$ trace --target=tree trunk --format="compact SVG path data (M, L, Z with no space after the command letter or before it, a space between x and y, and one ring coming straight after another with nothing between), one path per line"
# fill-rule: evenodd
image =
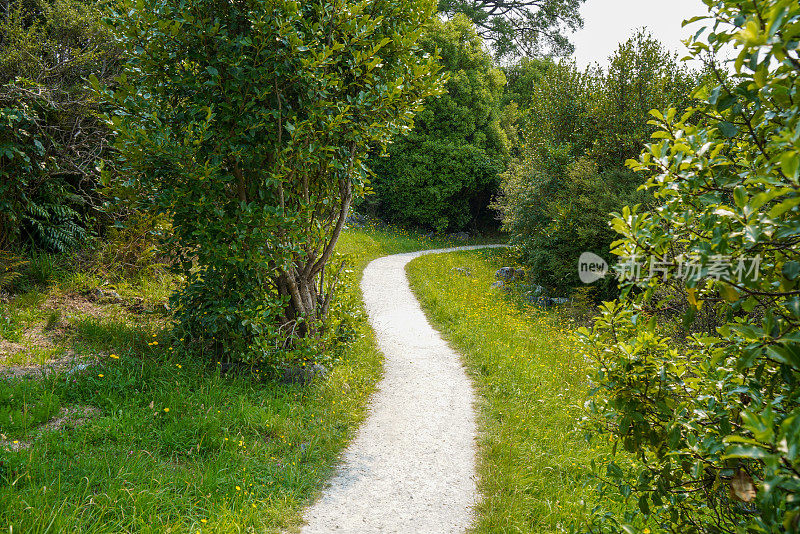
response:
M321 308L318 301L318 295L314 277L304 277L295 267L289 271L281 274L277 285L282 296L288 297L288 302L285 313L286 321L301 321L298 329L300 336L313 335L317 330L317 323L321 316Z
M332 231L319 256L313 255L307 259L303 265L294 265L287 271L281 273L277 280L277 286L281 296L288 297L288 302L285 312L285 318L288 322L299 321L298 331L301 337L316 334L321 323L327 314L338 273L330 282L327 294L323 294L324 288L322 282L324 268L331 257L349 212L353 197L352 185L350 179L355 159L355 142L351 147L351 157L347 176L339 180L340 205ZM283 199L281 189L281 204ZM319 291L317 284L319 277Z

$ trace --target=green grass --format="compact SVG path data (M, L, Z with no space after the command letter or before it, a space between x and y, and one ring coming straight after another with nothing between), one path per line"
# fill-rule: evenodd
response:
M360 272L370 260L381 256L428 249L452 247L480 244L495 243L501 241L503 236L472 237L467 241L457 241L439 236L428 237L415 232L395 227L380 227L369 226L362 228L354 228L343 233L337 245L337 252L352 256L355 268Z
M328 377L306 387L223 374L201 354L189 354L180 339L172 338L168 316L133 312L118 303L94 304L95 308L81 309L72 304L53 310L60 298L105 284L100 275L53 267L54 262L39 260L35 283L13 299L2 310L11 325L0 332L25 345L34 326L47 333L49 346L28 349L29 362L69 351L91 365L81 369L67 367L44 378L19 377L3 379L30 399L57 398L61 407L80 414L57 428L43 429L29 425L0 427L0 528L23 532L274 532L297 527L303 507L314 497L335 466L336 459L365 415L366 402L382 372L382 360L366 321L359 322L357 340L345 349ZM349 256L353 267L346 275L345 291L354 299L358 294L358 277L369 259L386 254L454 244L397 230L368 228L347 231L336 250ZM160 303L170 293L172 278L154 275L132 280L116 280L113 287L125 299L137 297L149 303ZM21 363L18 357L3 361L0 365Z
M589 463L607 452L604 448L588 444L578 427L588 386L586 377L588 368L571 335L573 324L568 320L525 306L491 286L496 269L511 262L504 250L483 251L424 256L414 260L407 266L411 285L431 321L463 356L480 397L479 488L482 496L475 531L490 533L536 533L569 532L571 527L580 525L588 512L582 502L592 498ZM455 271L456 266L471 270L470 277Z

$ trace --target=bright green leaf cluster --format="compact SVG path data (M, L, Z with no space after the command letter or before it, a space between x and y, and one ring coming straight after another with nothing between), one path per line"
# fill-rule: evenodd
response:
M629 511L622 517L597 523L614 532L621 522L680 532L797 532L800 522L800 226L800 186L798 178L800 143L800 54L800 4L786 0L744 3L727 0L704 0L712 11L711 22L699 31L692 46L694 55L737 47L732 73L716 71L717 81L696 91L703 103L681 116L673 109L652 113L657 132L639 160L629 162L633 169L651 174L644 188L654 193L655 209L636 207L617 213L611 225L623 237L613 244L615 253L628 258L634 255L667 267L667 274L623 284L623 300L605 304L592 330L586 332L587 350L598 362L595 397L591 405L596 427L630 453L618 461L626 468L607 473L601 488ZM696 266L696 277L678 276L689 262Z

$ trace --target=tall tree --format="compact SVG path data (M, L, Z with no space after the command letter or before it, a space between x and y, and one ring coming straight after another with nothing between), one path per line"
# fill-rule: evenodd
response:
M179 261L176 267L187 282L174 297L178 317L190 335L214 341L220 353L246 359L274 361L287 355L286 348L308 350L312 357L322 352L312 341L322 335L332 293L332 278L323 276L353 199L363 192L366 174L364 158L372 146L386 143L392 135L408 129L424 98L438 91L435 57L423 53L415 43L434 12L434 3L393 0L360 1L226 0L136 0L124 2L116 24L131 56L114 97L124 111L111 118L119 135L120 166L152 193L156 207L173 217L173 248Z
M487 206L498 184L498 175L504 168L508 158L508 138L501 122L501 95L506 81L502 71L493 66L492 58L485 52L470 20L461 14L449 21L433 23L421 40L423 48L432 54L439 50L444 73L448 78L445 85L448 93L426 100L425 110L418 115L413 130L406 136L397 139L389 147L387 156L373 159L372 165L376 175L373 185L377 195L378 210L381 216L399 223L421 226L442 231L461 230L476 223L488 214Z
M579 12L579 6L586 0L439 0L439 12L449 15L462 12L477 25L479 36L492 43L495 53L499 57L547 54L558 56L568 55L574 50L566 35L582 27L583 21Z
M625 160L638 154L655 127L650 122L649 109L674 103L684 110L690 103L688 94L697 77L679 64L676 57L649 34L639 33L621 45L611 57L608 73L591 69L580 73L572 63L551 64L542 77L531 84L531 90L520 95L521 101L530 103L522 111L525 143L520 157L503 176L503 195L497 203L504 217L504 227L510 231L537 283L561 294L568 294L581 285L575 266L582 252L606 253L615 236L606 223L608 213L637 202L641 195L636 190L644 180L624 166ZM608 280L595 287L603 298L616 294L616 286Z

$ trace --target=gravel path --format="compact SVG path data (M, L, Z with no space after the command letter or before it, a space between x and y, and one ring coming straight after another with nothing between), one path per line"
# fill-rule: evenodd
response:
M361 284L365 304L381 350L385 356L385 374L371 402L368 418L344 454L342 466L320 499L306 511L304 534L330 533L463 533L471 523L476 500L475 443L476 430L473 391L458 356L430 325L410 289L405 273L405 265L415 257L426 254L485 248L480 245L393 255L374 260L365 269Z

